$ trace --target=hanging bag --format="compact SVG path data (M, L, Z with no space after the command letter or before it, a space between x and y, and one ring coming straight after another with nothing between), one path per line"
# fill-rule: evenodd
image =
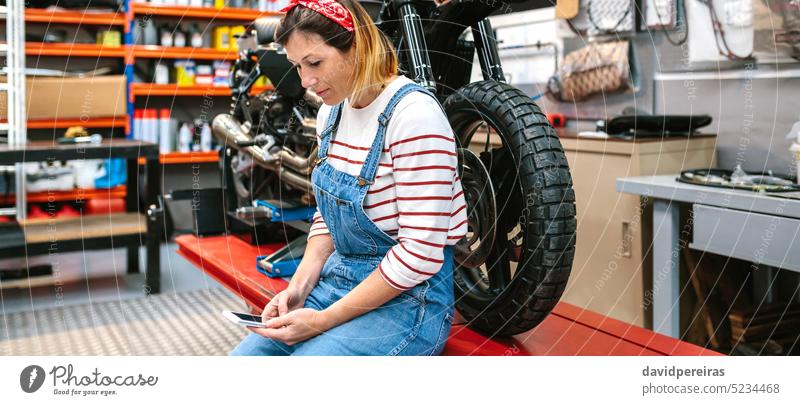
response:
M633 66L635 66L632 48L628 41L614 41L616 42L593 43L566 55L556 73L549 81L547 91L549 96L559 101L572 102L582 101L596 94L606 94L620 92L637 87Z

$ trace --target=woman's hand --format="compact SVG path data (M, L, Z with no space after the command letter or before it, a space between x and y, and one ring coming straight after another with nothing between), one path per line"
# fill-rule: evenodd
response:
M322 333L331 327L322 312L309 308L302 308L287 313L278 317L265 321L266 328L262 328L248 327L251 331L267 338L282 342L290 346L299 343L316 336Z
M300 290L290 286L277 294L271 299L262 312L262 319L266 320L272 318L282 316L292 311L303 307L307 295Z

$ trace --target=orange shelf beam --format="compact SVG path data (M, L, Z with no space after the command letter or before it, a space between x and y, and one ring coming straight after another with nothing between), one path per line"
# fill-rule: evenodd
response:
M66 128L74 126L82 126L85 128L113 128L126 127L128 123L127 116L121 116L117 117L106 117L82 119L77 118L71 119L45 119L27 120L27 128L32 129L43 129Z
M223 51L205 48L177 47L167 47L144 45L132 46L133 58L178 59L192 59L215 60L236 60L238 57L238 52L235 50Z
M192 152L175 152L159 155L159 164L174 164L197 163L214 163L219 161L219 152L215 151L196 151ZM139 164L145 164L145 159L143 158L139 158Z
M46 43L26 42L26 55L31 56L61 56L84 57L98 57L121 58L125 57L126 52L125 47L107 47L91 44L52 43Z
M254 9L236 8L225 8L221 9L213 8L185 7L178 6L158 5L135 3L131 3L132 9L134 15L151 15L175 17L204 19L217 20L242 21L246 22L255 20L260 17L272 15L277 16L281 14L274 12L262 12Z
M25 8L25 22L46 23L83 24L94 25L123 26L125 22L124 15L115 13L98 13L62 10L51 10L32 8Z
M163 85L146 83L135 83L131 85L131 92L133 96L231 96L230 88L219 86L178 86L174 84ZM254 87L251 92L256 94L273 88L270 86L262 86L260 87Z
M124 198L126 195L126 186L119 186L109 189L77 189L66 191L34 192L27 193L27 202L32 203L63 202L69 202L82 201L99 198ZM0 195L0 200L4 204L11 204L15 203L15 196L11 194L6 198Z

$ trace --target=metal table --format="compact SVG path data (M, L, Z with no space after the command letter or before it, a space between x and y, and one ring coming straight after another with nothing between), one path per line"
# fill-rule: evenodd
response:
M750 261L757 264L777 267L800 272L800 195L796 193L762 193L681 183L676 181L677 175L659 175L616 179L617 191L637 195L653 200L653 242L652 246L653 270L652 302L654 331L674 337L680 336L679 302L680 294L679 277L680 235L688 236L692 229L691 248ZM689 229L681 229L679 222L679 212L681 204L692 204L693 214Z

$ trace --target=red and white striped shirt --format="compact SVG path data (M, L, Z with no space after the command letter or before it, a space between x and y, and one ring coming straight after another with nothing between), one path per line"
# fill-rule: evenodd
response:
M389 284L398 289L409 289L433 276L442 266L444 245L453 245L467 233L467 213L461 183L456 170L457 160L455 137L439 105L432 97L418 91L405 96L398 104L389 122L375 180L369 189L364 201L364 208L367 215L378 227L399 242L386 255L379 266L380 273ZM360 109L351 108L346 99L336 135L328 150L327 161L334 169L358 176L377 132L378 123L377 118L397 90L413 80L401 76L390 83L372 103ZM329 233L324 220L317 210L308 238ZM322 105L317 118L318 137L326 124L332 106Z

